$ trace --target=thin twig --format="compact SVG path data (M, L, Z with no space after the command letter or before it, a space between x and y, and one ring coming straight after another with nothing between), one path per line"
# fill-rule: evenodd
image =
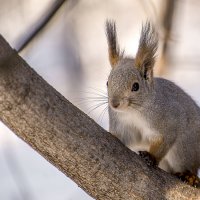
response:
M22 43L23 44L20 44L18 48L16 48L18 52L20 52L35 38L38 34L48 23L58 11L67 0L57 0L52 6L49 10L49 11L44 18L38 25L30 34Z

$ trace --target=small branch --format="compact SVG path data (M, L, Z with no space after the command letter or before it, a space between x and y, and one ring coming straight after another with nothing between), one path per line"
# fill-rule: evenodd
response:
M38 34L48 23L58 11L66 1L67 0L56 0L55 2L50 9L46 15L45 15L43 19L33 31L32 29L32 31L29 35L20 45L17 49L18 52L21 52Z
M109 200L119 200L124 199L128 200L141 199L177 200L200 199L200 191L181 182L177 179L161 170L148 167L136 154L125 147L121 142L98 125L91 119L68 101L54 89L45 81L32 69L28 65L14 50L13 51L1 36L0 38L0 120L4 123L17 135L27 143L57 168L73 180L90 195L96 199Z
M170 51L171 51L169 43L171 39L172 35L173 23L175 19L175 13L176 15L178 1L170 0L166 1L165 0L164 6L165 6L163 11L161 14L161 22L160 22L163 29L162 47L161 50L160 54L161 54L160 58L158 59L157 66L157 74L161 75L165 73L167 70L168 65L171 59L172 59L170 56Z
M163 48L162 51L164 52L161 52L165 55L168 49L168 43L170 39L172 30L173 20L177 4L177 1L172 0L168 0L166 4L166 6L165 10L163 14L163 18L162 23L164 30Z

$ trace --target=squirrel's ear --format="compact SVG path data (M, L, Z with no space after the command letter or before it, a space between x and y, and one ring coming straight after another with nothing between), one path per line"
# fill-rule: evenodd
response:
M143 77L144 79L148 80L153 78L153 68L155 61L155 54L157 50L158 46L158 36L154 28L150 22L148 20L142 27L141 34L140 38L138 51L136 55L135 61L135 65L138 69Z
M123 53L120 52L120 50L117 39L117 35L115 22L111 20L107 20L106 23L106 33L108 45L109 60L112 68L114 68L120 59L122 56L123 58Z

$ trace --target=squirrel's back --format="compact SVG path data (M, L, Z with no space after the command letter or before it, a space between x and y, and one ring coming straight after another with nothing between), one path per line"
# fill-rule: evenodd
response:
M199 107L193 99L182 89L171 81L161 78L154 78L154 91L155 89L156 98L154 98L155 104L160 105L162 106L160 106L163 110L165 107L165 112L170 112L170 114L175 114L179 113L187 118L188 122L187 125L192 119L193 123L195 121L199 121L200 124L200 109ZM178 112L174 113L174 110L178 110L176 111Z
M150 101L151 103L150 107L155 109L147 115L151 125L162 134L164 134L166 139L169 145L171 142L171 147L160 163L160 167L168 171L174 172L194 169L195 174L200 164L200 109L194 100L183 90L178 86L172 82L168 80L161 78L155 78L154 81L155 97ZM171 137L172 143L170 140Z

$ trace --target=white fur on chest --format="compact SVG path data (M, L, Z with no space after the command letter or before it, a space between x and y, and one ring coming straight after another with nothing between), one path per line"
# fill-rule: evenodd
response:
M155 130L152 129L148 121L137 111L128 111L126 112L122 112L118 113L118 115L120 122L125 126L123 127L129 126L133 126L138 130L139 130L145 140L146 136L147 137L154 135L155 135Z
M139 151L149 151L149 140L155 136L156 134L157 136L157 131L151 127L150 123L137 111L135 111L129 110L131 111L124 112L120 112L117 114L118 118L119 121L124 129L130 130L129 127L133 127L140 132L141 136L142 137L140 142L136 143L130 143L130 145L128 147L132 150L136 152ZM130 133L133 134L135 133Z

